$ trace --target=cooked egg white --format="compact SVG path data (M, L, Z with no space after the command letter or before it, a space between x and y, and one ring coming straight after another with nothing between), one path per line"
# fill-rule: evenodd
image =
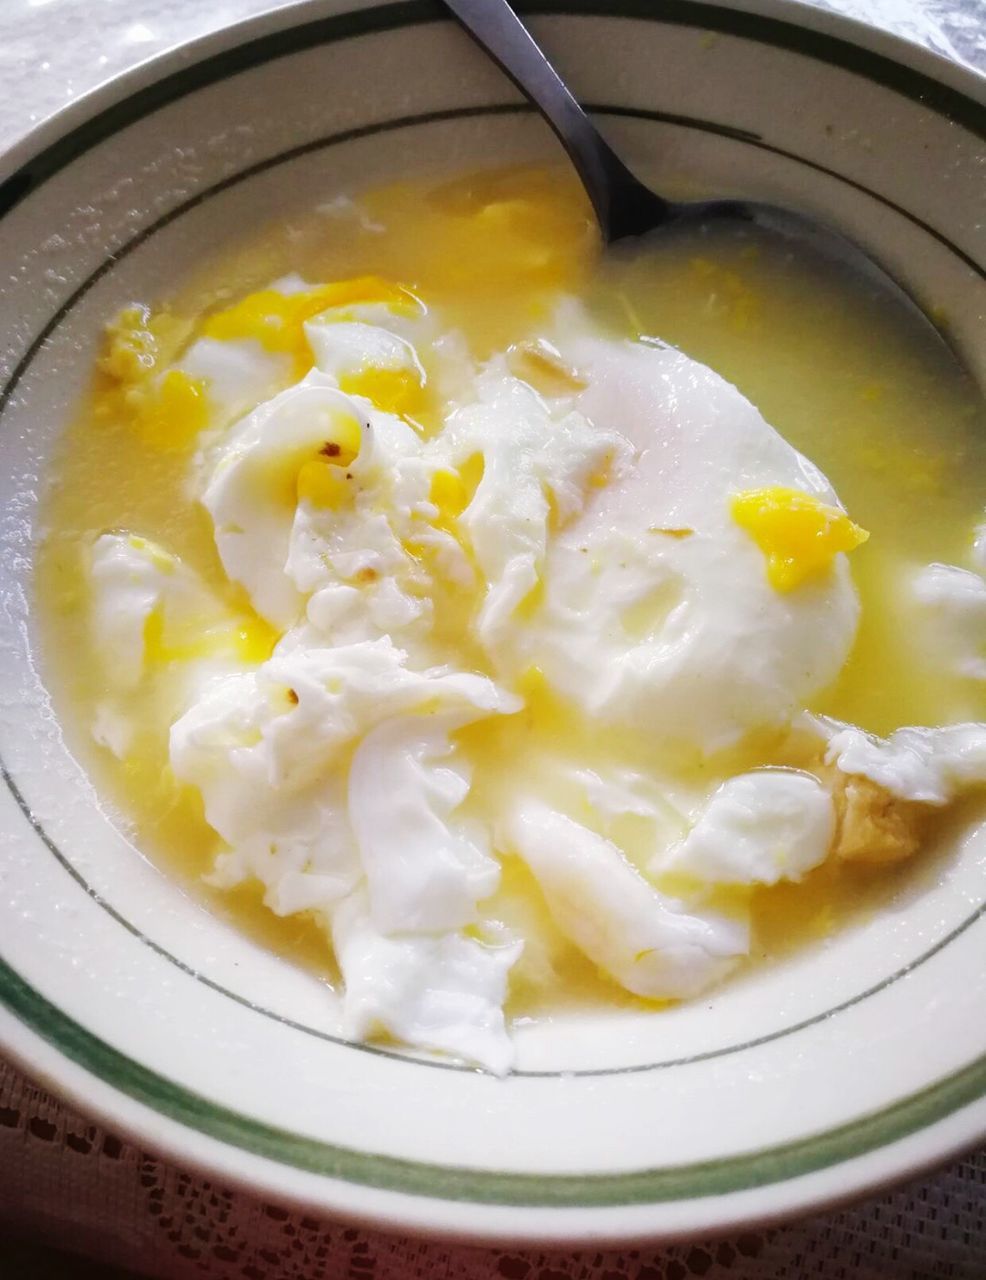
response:
M977 571L957 566L935 563L927 566L915 574L912 581L912 591L921 613L921 624L925 633L928 652L948 664L961 676L980 681L986 680L986 579Z
M829 740L825 758L846 774L868 778L889 793L904 800L939 806L946 805L963 792L980 785L986 780L986 726L976 723L929 728L905 727L882 739L853 727L840 728Z
M95 709L94 737L121 759L125 759L138 733L149 728L165 733L177 709L185 706L196 692L221 675L248 667L268 656L276 636L257 617L229 605L210 591L194 571L154 542L133 534L103 533L86 548L91 590L90 639L99 661L101 694Z
M711 884L774 884L783 879L797 880L825 860L829 852L835 831L835 810L830 794L813 775L784 769L765 769L730 777L717 788L684 839L659 855L654 870L679 872Z
M763 551L735 517L736 495L753 488L785 486L802 494L804 503L838 503L825 478L773 430L733 386L680 353L646 344L580 337L561 346L588 382L576 403L600 430L622 427L634 464L616 469L594 499L553 538L545 570L543 609L517 635L516 643L558 691L597 718L643 727L673 747L687 746L706 754L728 747L756 728L783 725L806 700L833 680L845 662L855 634L858 606L845 556L833 545L822 561L812 549L812 571L797 591L780 591L771 583Z
M496 356L477 374L468 401L450 406L441 430L429 436L342 381L394 374L421 383L426 375L408 336L327 312L304 320L315 366L204 444L197 464L200 493L225 573L280 638L266 662L202 679L169 730L174 777L202 793L206 819L225 843L211 878L224 888L259 880L272 911L317 913L332 937L345 980L346 1022L361 1033L378 1030L428 1049L460 1052L498 1070L510 1059L500 1009L492 1022L482 992L500 991L524 941L493 948L462 931L483 924L482 904L499 889L498 840L528 863L560 932L627 991L656 1000L691 996L724 976L749 949L749 914L734 901L731 914L666 893L606 838L539 798L520 804L499 831L463 812L474 768L454 733L487 717L517 717L526 707L522 676L536 660L545 688L592 719L648 725L652 743L672 748L683 740L707 756L761 727L781 724L845 661L858 607L838 543L811 546L810 583L772 582L763 547L736 516L737 485L805 484L798 510L840 521L827 483L731 387L675 352L582 336L549 349L579 371L553 395L540 394ZM825 858L834 826L831 801L815 779L779 771L726 780L682 841L646 865L714 884L747 885L797 877ZM115 642L139 665L151 611L183 593L161 586L175 568L165 554L102 538L93 577L100 601L93 625L127 619ZM443 583L472 598L458 654L433 639L435 601ZM587 800L626 814L647 805L615 781L596 775L585 788ZM232 341L243 359L243 302L199 341ZM271 292L255 305L279 316L313 294ZM395 968L405 999L384 999L375 986L392 987ZM407 992L423 985L432 995L418 1010ZM478 653L491 676L466 669ZM291 345L278 329L274 348Z
M536 800L520 803L506 824L506 838L532 870L558 928L601 968L632 993L654 999L692 997L725 976L749 950L749 927L745 910L727 916L708 909L692 908L653 887L612 843Z
M458 187L442 192L431 218L480 220L476 233L508 248L531 314L505 325L501 277L481 258L471 303L489 319L486 347L464 330L458 280L434 266L435 294L372 273L327 281L288 273L189 324L132 307L112 326L96 406L159 460L207 547L198 569L132 519L85 536L87 641L102 673L89 731L124 767L143 751L165 754L177 785L199 796L214 840L208 883L222 892L257 886L270 913L312 921L341 970L346 1034L389 1039L505 1073L513 1053L504 1007L515 976L553 970L551 937L624 992L649 1001L690 998L727 977L750 953L756 895L807 879L830 856L849 858L850 837L882 797L939 807L986 779L986 725L901 729L886 738L807 712L849 665L861 613L849 559L867 540L824 475L719 374L660 342L616 335L573 295L581 234L517 199L511 212ZM934 564L913 576L914 606L953 621L948 643L928 631L927 660L979 679L984 636L978 571ZM528 876L529 912L506 911L505 860ZM369 205L360 234L386 239Z
M497 1074L507 1073L514 1058L503 1015L509 969L521 953L521 942L489 947L460 933L432 934L380 934L374 927L364 900L357 892L346 899L333 918L332 939L346 987L345 1030L355 1039L367 1039L384 1032L406 1044L435 1049L484 1067Z

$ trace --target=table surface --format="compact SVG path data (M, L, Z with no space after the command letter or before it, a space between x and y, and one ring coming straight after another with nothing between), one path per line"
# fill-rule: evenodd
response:
M285 1213L158 1161L77 1115L0 1060L0 1276L18 1280L113 1280L137 1273L172 1280L204 1276L268 1280L350 1277L354 1280L467 1280L482 1277L527 1280L757 1280L983 1280L986 1275L986 1151L968 1158L927 1180L848 1210L724 1241L654 1250L549 1254L464 1249L401 1239ZM170 46L254 13L284 7L286 0L42 0L4 0L0 11L0 149L10 146L48 115L105 79ZM881 26L986 72L986 0L813 0L817 4Z

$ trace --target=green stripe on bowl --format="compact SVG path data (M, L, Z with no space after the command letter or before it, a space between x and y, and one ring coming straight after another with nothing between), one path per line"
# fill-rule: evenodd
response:
M401 129L414 128L454 120L526 113L532 109L525 103L500 103L439 110L355 127L316 139L268 157L200 191L158 218L109 255L69 296L31 344L0 393L0 416L40 347L93 286L156 233L216 195L284 163L336 145ZM224 987L192 969L135 926L94 890L37 819L6 765L0 759L0 776L26 819L52 855L84 891L118 923L141 942L197 982L264 1017L321 1040L346 1045L355 1052L390 1057L397 1056L391 1050L375 1045L350 1042L287 1018ZM758 1037L682 1058L617 1067L566 1071L518 1071L514 1074L527 1077L577 1077L631 1074L680 1066L744 1051L804 1030L873 996L935 955L986 913L985 902L945 937L873 986L809 1018ZM795 153L771 146L756 135L720 122L644 109L595 104L590 108L595 112L698 130L771 152L818 170L888 206L932 236L984 278L986 269L931 227L885 197L854 180ZM455 1062L406 1057L407 1063L454 1072L471 1070Z
M238 1148L296 1168L379 1189L478 1203L526 1206L595 1207L667 1202L729 1193L792 1179L868 1153L931 1125L986 1094L986 1056L920 1092L851 1123L794 1142L723 1159L616 1175L546 1176L439 1166L363 1153L267 1126L216 1104L155 1073L98 1039L35 991L0 960L0 998L19 1019L67 1057L124 1094L194 1130ZM357 13L330 17L255 39L164 77L100 113L33 158L0 187L0 212L10 209L54 173L99 142L172 101L235 73L306 48L448 17L433 0L408 0ZM781 20L686 0L549 0L520 6L526 12L601 16L690 26L784 48L856 73L986 137L986 108L974 98L880 54Z
M255 38L167 75L149 85L134 90L125 100L105 109L43 150L0 185L0 217L49 177L102 140L177 99L237 73L308 48L434 21L451 20L447 10L435 0L401 0L366 10L327 17ZM850 42L779 19L688 0L518 0L520 12L564 16L594 16L688 26L718 34L725 34L792 51L867 78L986 138L986 104L930 76Z
M229 1145L294 1168L385 1191L490 1205L566 1208L596 1208L672 1202L740 1192L806 1175L866 1154L913 1134L986 1095L986 1055L932 1086L852 1122L792 1142L726 1158L611 1175L526 1174L437 1165L360 1152L272 1127L219 1105L150 1070L98 1039L55 1007L0 960L0 998L20 1020L74 1062L124 1094L191 1129Z

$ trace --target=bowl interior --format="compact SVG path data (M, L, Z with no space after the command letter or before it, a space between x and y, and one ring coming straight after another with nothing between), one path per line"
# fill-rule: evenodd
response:
M393 1217L386 1194L485 1206L490 1231L502 1229L493 1206L540 1207L541 1235L575 1228L547 1225L546 1211L591 1210L616 1234L711 1225L844 1189L836 1167L881 1151L968 1106L984 1089L982 892L986 831L973 813L897 904L868 923L668 1013L563 1016L518 1030L518 1073L507 1081L344 1041L333 993L208 913L139 855L103 809L60 730L35 659L30 600L31 546L51 451L87 377L102 324L126 301L164 296L180 279L272 220L387 179L558 155L551 135L458 31L425 6L370 6L287 29L288 14L249 24L249 46L221 36L205 43L210 58L172 71L165 91L135 84L114 118L76 139L80 152L27 192L0 225L9 272L3 287L9 326L0 456L3 520L0 745L6 785L0 797L3 891L0 907L0 995L37 1044L50 1046L49 1072L67 1057L113 1092L141 1104L127 1119L182 1151L286 1194ZM665 190L731 192L797 205L829 219L878 252L923 300L945 309L957 339L972 356L983 306L982 151L967 98L917 71L776 18L681 3L667 22L646 6L615 3L605 15L580 4L531 24L632 166ZM915 1055L912 1034L918 1016L929 1030ZM447 1210L419 1221L447 1227Z

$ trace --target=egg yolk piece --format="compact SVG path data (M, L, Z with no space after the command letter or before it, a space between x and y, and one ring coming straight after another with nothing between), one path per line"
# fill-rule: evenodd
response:
M175 356L192 331L192 322L178 317L166 311L152 312L147 306L133 305L121 310L107 328L105 348L98 362L99 371L117 384L135 385L159 371Z
M209 422L209 405L205 382L191 377L182 370L172 368L158 382L136 396L134 423L136 428L151 447L163 450L179 450L189 446Z
M869 539L869 533L856 524L840 509L823 503L813 496L798 490L778 487L739 492L731 499L731 513L737 524L751 535L767 559L767 577L772 587L779 592L787 592L828 571L837 553L851 551Z
M167 619L159 606L148 615L144 630L144 657L147 668L153 670L175 663L185 663L202 659L230 657L248 666L268 661L280 634L258 617L243 618L231 617L215 620L196 618L182 620L180 626Z
M456 469L439 468L432 477L428 499L439 509L435 527L457 534L457 520L469 505L483 476L484 462L482 453L475 453Z
M121 415L149 447L157 451L182 451L192 443L209 422L210 406L206 380L191 376L179 368L163 368L188 336L189 324L165 312L152 314L148 308L135 306L123 309L108 328L106 344L98 366L100 378L94 394L96 416L107 421Z
M201 329L202 336L222 340L254 339L269 352L289 354L293 359L297 375L302 376L313 364L312 352L304 330L305 322L328 310L382 303L399 314L421 310L421 304L409 290L375 276L365 276L291 293L269 288L248 295L232 306L209 317Z
M344 376L340 380L340 389L346 393L360 395L372 402L376 408L400 415L412 413L420 406L421 381L406 370L369 367Z
M352 496L352 486L346 483L353 477L345 474L345 469L354 462L360 451L362 440L362 429L358 420L343 413L338 413L333 418L330 430L326 432L327 438L315 458L309 458L303 461L297 473L295 487L297 501L306 500L320 508L339 508Z

